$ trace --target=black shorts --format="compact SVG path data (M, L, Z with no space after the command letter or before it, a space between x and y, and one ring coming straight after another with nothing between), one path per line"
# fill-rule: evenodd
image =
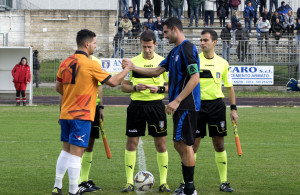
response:
M189 146L194 144L197 126L198 111L178 110L176 110L173 116L173 122L174 128L173 133L173 141L178 141L183 140L184 143Z
M127 109L127 118L126 131L126 135L130 137L134 137L145 136L146 124L147 122L148 126L148 134L154 137L159 137L166 136L167 134L167 123L165 111L165 107L161 100L157 100L155 101L131 101Z
M199 112L198 120L198 124L196 133L196 137L200 137L203 138L206 136L206 126L208 123L209 135L210 137L217 136L226 136L227 134L226 121L226 107L224 101L221 99L217 99L215 100L202 100L201 103L201 108Z
M90 137L97 138L95 139L99 139L100 123L100 109L98 105L96 107L94 122L93 120L91 127L91 132Z

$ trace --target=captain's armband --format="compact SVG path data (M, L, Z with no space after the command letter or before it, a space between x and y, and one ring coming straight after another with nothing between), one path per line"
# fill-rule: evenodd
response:
M191 75L199 72L198 65L196 64L191 64L187 66L187 68L190 76Z

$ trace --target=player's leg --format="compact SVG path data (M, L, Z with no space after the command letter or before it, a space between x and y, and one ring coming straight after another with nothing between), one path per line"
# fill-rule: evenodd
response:
M70 125L70 129L71 129L69 138L70 148L70 152L72 156L70 157L68 165L69 183L69 193L74 194L75 194L80 191L79 187L78 186L78 182L80 175L81 163L81 159L85 149L88 145L90 135L91 123L90 121L73 120L69 120L67 121Z
M159 169L160 177L160 182L159 191L162 192L166 193L170 193L172 192L167 183L168 161L168 153L166 144L167 128L167 121L165 111L165 107L162 101L161 100L158 100L154 101L148 102L143 106L146 117L147 123L148 123L148 127L149 135L153 136L154 140L154 142L157 152L157 161Z
M56 168L56 172L54 188L52 192L52 195L62 195L62 181L68 167L68 163L70 156L71 158L70 149L70 144L67 142L63 141L63 145L62 150L57 160Z
M221 184L220 185L220 190L223 191L228 192L232 192L233 190L229 185L227 181L227 156L224 144L224 138L227 134L226 125L226 107L222 99L218 99L214 101L211 101L209 107L210 107L209 120L208 124L209 128L209 136L212 137L212 140L215 151L215 160L218 170Z
M174 147L180 155L182 164L182 171L185 185L184 190L184 194L190 195L196 193L194 185L194 173L195 163L194 152L192 146L194 143L195 136L196 134L197 124L198 112L177 110L173 116L174 130L173 139L174 143Z
M125 169L126 173L127 183L125 187L122 191L122 192L126 192L126 193L134 191L133 180L133 175L135 166L136 158L136 149L139 141L139 137L145 135L146 122L144 118L143 106L143 102L136 101L138 102L132 101L129 105L127 109L127 117L126 132L127 140L125 154Z
M70 150L69 137L70 129L69 124L65 121L67 120L60 120L61 130L61 140L63 143L62 150L57 160L56 168L56 172L54 188L53 187L52 195L59 195L63 194L61 188L62 190L62 181L68 167L69 160L72 155L70 154Z
M82 190L84 192L91 192L102 189L101 188L101 187L96 186L93 180L89 179L89 175L92 163L93 155L93 151L95 140L95 139L99 139L100 135L99 133L100 129L100 111L99 106L96 106L95 117L93 122L92 123L91 132L88 147L86 148L81 161L81 170L79 182L79 186L86 189Z
M20 106L20 94L21 92L20 83L16 83L15 81L14 85L16 90L16 106Z

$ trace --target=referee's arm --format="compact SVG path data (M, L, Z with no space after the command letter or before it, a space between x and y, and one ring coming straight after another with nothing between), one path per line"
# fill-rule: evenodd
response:
M236 105L236 99L234 90L233 86L229 87L226 87L227 92L230 103L230 105ZM235 109L231 109L231 111L230 115L231 121L235 121L237 125L238 122L238 119L237 110Z

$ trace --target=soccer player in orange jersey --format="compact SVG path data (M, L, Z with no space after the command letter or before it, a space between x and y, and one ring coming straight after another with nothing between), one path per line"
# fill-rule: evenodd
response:
M62 97L60 118L61 130L61 140L63 144L62 150L58 158L56 168L56 175L54 187L51 195L58 195L62 194L62 180L67 169L68 169L69 181L69 194L81 194L78 184L78 180L80 176L81 162L81 158L85 149L88 145L89 141L91 127L91 123L94 119L97 93L98 81L113 87L118 85L133 67L127 67L120 73L114 76L109 75L107 72L102 70L100 64L88 58L89 55L93 53L96 46L96 34L93 32L86 29L78 31L76 39L78 50L71 56L62 62L59 68L57 75L56 90Z

